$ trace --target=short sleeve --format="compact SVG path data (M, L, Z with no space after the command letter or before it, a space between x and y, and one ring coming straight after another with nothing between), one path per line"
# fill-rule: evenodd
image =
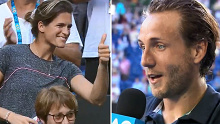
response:
M83 45L80 38L77 28L75 22L75 20L72 14L72 26L70 30L70 35L66 43L79 43L79 44L82 48Z
M68 77L67 81L68 79L68 85L71 86L71 79L77 75L82 75L82 71L74 64L69 62L67 67L68 71L68 74L69 72L67 79Z
M6 71L6 70L8 67L10 60L10 55L9 57L10 53L9 54L10 50L9 51L8 46L4 46L6 47L0 48L0 70L3 74L4 75Z

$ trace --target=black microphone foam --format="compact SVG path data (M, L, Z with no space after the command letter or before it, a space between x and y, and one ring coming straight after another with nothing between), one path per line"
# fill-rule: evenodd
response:
M137 89L131 88L127 89L125 89L121 94L119 97L117 105L116 112L118 114L127 116L132 117L139 119L141 119L144 114L146 105L146 98L145 94L141 91Z

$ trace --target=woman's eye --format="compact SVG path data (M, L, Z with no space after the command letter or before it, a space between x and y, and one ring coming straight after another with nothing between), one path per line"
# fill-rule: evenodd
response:
M70 29L71 29L72 25L68 25L67 28Z
M61 28L65 25L61 24L58 24L57 27L59 28Z

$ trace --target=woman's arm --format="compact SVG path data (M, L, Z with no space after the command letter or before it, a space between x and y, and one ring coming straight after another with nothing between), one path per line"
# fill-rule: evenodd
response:
M1 88L3 84L4 76L2 72L0 70L0 91L1 89Z
M99 57L99 64L96 78L94 84L93 84L86 79L81 75L78 75L74 77L71 81L71 86L74 91L92 104L101 105L104 103L108 89L109 83L108 85L109 80L108 73L108 64L110 57L110 53L109 46L104 44L106 38L106 34L104 34L98 47Z
M28 124L30 123L37 124L37 122L30 118L20 115L8 110L1 107L0 108L0 120L4 120L10 122L10 124L21 124L28 123ZM4 76L2 72L0 70L0 88L1 86L2 88ZM5 94L0 94L0 95L4 95ZM16 104L15 102L14 104ZM1 88L0 89L1 91Z
M0 119L3 120L4 120L10 123L11 124L28 124L32 123L33 124L38 124L37 122L32 119L31 118L20 115L8 110L1 107L0 108Z

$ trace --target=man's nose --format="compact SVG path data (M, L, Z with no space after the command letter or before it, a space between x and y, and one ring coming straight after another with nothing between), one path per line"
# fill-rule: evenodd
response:
M153 68L156 64L154 56L151 50L149 49L145 49L142 54L141 65L144 67Z

